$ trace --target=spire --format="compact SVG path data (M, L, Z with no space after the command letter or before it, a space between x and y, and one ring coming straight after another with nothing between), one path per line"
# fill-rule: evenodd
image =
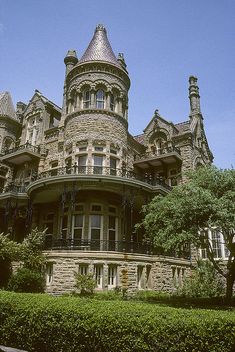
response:
M9 92L3 92L1 93L0 94L0 116L6 116L10 117L14 119L17 119L13 103L11 97L11 96Z
M190 110L191 114L196 113L200 113L200 101L199 88L197 84L197 78L194 76L190 76L189 79L189 92L190 106Z
M91 61L105 61L113 64L119 67L119 68L123 66L118 62L118 61L114 54L108 39L107 37L107 33L105 28L102 24L98 24L96 28L92 39L88 47L83 55L80 60L79 63Z

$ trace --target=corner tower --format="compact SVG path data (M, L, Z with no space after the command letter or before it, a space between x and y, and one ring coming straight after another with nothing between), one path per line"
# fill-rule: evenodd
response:
M108 39L106 30L103 25L98 25L95 30L93 37L82 57L76 62L77 59L74 51L72 56L70 50L65 59L66 71L64 98L64 115L62 120L65 128L65 136L67 147L71 150L75 150L82 144L88 148L93 149L102 145L106 151L113 149L122 157L122 151L127 149L127 145L128 91L130 86L130 82L123 54L119 54L118 59L114 54ZM104 166L110 166L107 159Z

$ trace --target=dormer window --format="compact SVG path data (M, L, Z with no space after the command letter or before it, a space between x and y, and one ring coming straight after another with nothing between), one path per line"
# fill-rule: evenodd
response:
M88 108L90 107L91 99L90 91L88 90L84 92L83 95L83 108Z
M97 91L96 96L96 108L100 109L104 109L104 102L105 96L104 91L100 89L100 90Z

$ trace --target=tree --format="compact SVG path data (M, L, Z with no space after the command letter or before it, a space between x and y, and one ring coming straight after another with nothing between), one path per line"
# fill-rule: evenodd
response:
M46 259L45 255L42 253L45 237L45 231L41 232L36 229L33 229L30 234L26 237L22 243L18 243L12 240L10 240L9 235L0 234L0 272L2 273L0 279L0 287L6 287L12 273L11 266L12 262L16 261L20 262L23 269L28 269L23 272L25 274L26 271L31 271L33 277L37 277L37 275L43 275L43 270L45 265ZM31 281L30 275L21 275L21 278L25 277L27 281L27 276Z
M12 272L11 263L12 261L17 259L20 255L20 249L18 244L10 239L9 236L4 235L0 233L0 274L1 272L0 279L0 288L8 286L7 285L7 284Z
M187 183L176 186L168 195L164 197L160 195L155 197L143 210L145 215L143 222L137 226L144 226L146 237L152 240L155 246L159 246L166 250L180 250L186 243L190 243L197 248L205 248L208 258L218 273L226 279L226 298L230 302L233 291L233 286L235 279L235 170L222 170L212 166L201 167L196 171L192 172L188 175L189 179ZM227 262L222 262L216 260L211 241L208 236L208 232L203 230L213 227L219 229L223 235L224 242L229 252Z

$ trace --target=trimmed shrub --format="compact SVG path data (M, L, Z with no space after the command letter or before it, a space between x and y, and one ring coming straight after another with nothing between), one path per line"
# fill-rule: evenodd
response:
M47 295L25 294L19 294L7 292L0 292L0 343L35 352L123 352L233 352L235 348L235 311L224 311L179 309L131 301L101 301L86 299L82 299L78 297L52 297Z
M78 290L79 289L81 295L85 296L86 295L92 295L96 286L96 282L93 276L93 274L89 274L83 275L79 273L74 272L75 280L76 281L75 286Z
M8 284L8 288L10 291L21 292L26 292L37 293L44 292L45 281L44 276L43 274L37 271L34 271L24 267L18 269L16 273L11 277Z

